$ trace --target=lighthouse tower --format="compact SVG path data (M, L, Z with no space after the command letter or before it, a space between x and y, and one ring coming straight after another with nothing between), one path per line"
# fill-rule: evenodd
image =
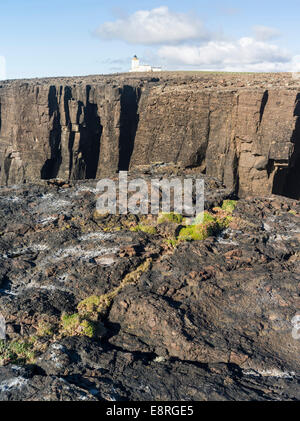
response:
M132 64L131 69L132 72L138 71L138 70L140 66L140 62L136 55L135 55L132 60Z
M154 72L161 71L161 68L156 68L152 67L149 65L140 65L140 61L136 55L135 55L132 60L132 62L130 72Z

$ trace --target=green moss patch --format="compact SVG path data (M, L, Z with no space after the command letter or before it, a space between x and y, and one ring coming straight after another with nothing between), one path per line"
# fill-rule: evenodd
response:
M234 209L235 210L237 203L237 201L233 200L225 200L222 205L222 210L229 213L233 213Z
M78 305L78 310L79 314L83 316L88 317L93 320L97 320L99 316L103 316L110 307L115 294L105 294L100 296L95 295L88 297L82 301Z
M136 232L141 231L151 235L156 235L157 233L156 227L150 225L146 225L140 224L130 229L131 231Z
M95 323L82 317L77 313L71 315L63 314L61 320L62 328L60 333L64 336L84 336L92 338L96 335L96 327Z
M212 215L205 211L204 214L198 215L195 220L195 224L191 225L185 227L180 230L178 238L181 240L190 241L201 241L207 238L220 232L220 228L219 223L217 217Z
M129 273L124 277L119 286L110 292L99 296L95 295L88 297L79 303L77 308L79 313L80 317L84 318L88 318L90 320L97 320L102 317L103 318L110 307L114 299L126 285L132 284L136 284L139 280L142 274L148 270L150 266L152 261L151 259L148 259L144 262L133 271Z
M20 364L33 363L35 356L33 349L33 344L25 342L17 341L5 342L4 340L0 340L0 366L11 364Z
M183 227L179 232L178 239L184 241L202 241L206 239L211 236L219 235L222 231L228 227L232 219L231 212L233 205L225 204L223 208L230 209L230 211L227 211L222 208L215 208L214 213L211 213L206 211L198 215L195 219L194 224Z
M55 333L55 326L49 322L45 321L40 321L37 327L36 331L36 335L39 337L52 337Z
M174 223L181 224L183 220L183 216L177 213L163 213L158 216L158 218L157 223L160 224L170 222Z

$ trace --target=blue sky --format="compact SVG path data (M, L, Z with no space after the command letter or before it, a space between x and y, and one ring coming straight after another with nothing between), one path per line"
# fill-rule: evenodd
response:
M130 59L135 53L145 62L156 65L161 65L166 69L187 69L255 71L272 71L299 70L300 55L299 32L300 2L295 0L278 1L274 0L255 0L242 2L235 0L184 0L139 1L63 0L54 0L50 2L38 0L0 0L1 25L0 30L0 79L72 75L83 75L127 71L130 66ZM4 61L6 65L6 71L4 76Z

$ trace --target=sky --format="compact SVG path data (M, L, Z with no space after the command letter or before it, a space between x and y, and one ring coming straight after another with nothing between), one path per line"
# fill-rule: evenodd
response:
M49 1L35 0L0 0L0 80L9 79L55 76L73 76L122 72L128 71L134 54L138 55L142 63L161 67L165 70L211 70L234 71L300 71L300 29L299 25L300 7L300 0L253 0L249 1L231 0L152 0L122 0L53 0Z

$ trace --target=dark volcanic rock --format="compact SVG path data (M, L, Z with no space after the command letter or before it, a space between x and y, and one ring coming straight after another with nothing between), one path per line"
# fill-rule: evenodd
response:
M179 243L175 248L166 244L166 231L162 229L156 234L130 231L130 227L137 224L139 218L112 216L97 218L95 214L95 181L80 181L71 186L57 183L30 184L1 189L0 204L0 312L6 320L7 341L34 341L34 358L26 362L5 360L0 368L0 400L296 400L300 399L299 342L292 334L294 316L300 313L300 272L299 201L276 196L239 199L229 227L219 235L202 241ZM102 323L102 330L96 332L93 338L83 336L78 332L62 331L62 314L77 315L77 304L91 296L100 296L116 291L107 306L93 322ZM207 208L219 205L231 195L218 181L205 176ZM145 260L151 262L137 276L136 271ZM146 178L151 175L151 168L146 171Z

